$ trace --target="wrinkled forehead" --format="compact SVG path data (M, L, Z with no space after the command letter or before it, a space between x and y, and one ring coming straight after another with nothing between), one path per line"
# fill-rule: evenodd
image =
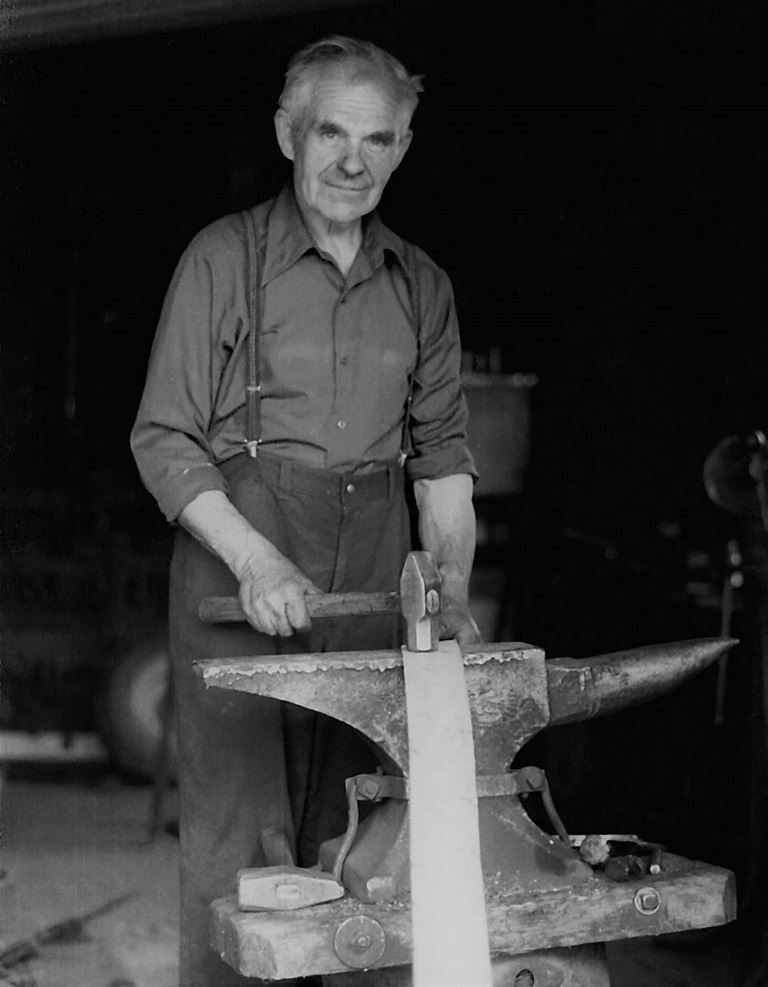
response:
M360 78L351 77L343 71L330 69L316 74L309 80L302 124L307 127L321 120L336 120L343 118L356 121L372 130L386 129L401 133L407 130L411 114L395 90L385 77Z

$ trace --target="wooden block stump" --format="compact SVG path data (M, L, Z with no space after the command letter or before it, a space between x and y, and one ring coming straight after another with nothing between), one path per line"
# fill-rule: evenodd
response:
M665 869L660 875L615 884L600 874L566 889L511 893L500 890L487 894L486 902L491 954L524 955L540 951L724 925L736 917L735 878L730 871L665 853ZM411 919L408 900L366 905L351 897L293 912L249 913L238 910L236 896L216 900L212 906L212 946L225 961L244 976L277 980L319 974L341 973L363 968L341 961L334 946L338 929L349 918L364 916L383 930L383 950L375 963L366 964L377 969L410 965L412 956ZM449 903L441 902L435 908L449 908Z

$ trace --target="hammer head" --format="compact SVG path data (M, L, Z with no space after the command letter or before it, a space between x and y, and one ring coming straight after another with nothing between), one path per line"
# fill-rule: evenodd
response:
M421 551L408 553L402 572L400 583L401 610L407 629L406 646L409 651L433 651L437 649L439 641L438 622L442 602L440 577L437 566L432 556L428 552Z
M259 910L280 911L294 910L334 900L343 896L346 890L331 875L314 869L285 865L276 865L240 870L237 875L238 907L244 911Z

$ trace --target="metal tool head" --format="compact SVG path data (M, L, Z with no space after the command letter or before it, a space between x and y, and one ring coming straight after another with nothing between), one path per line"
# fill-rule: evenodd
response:
M400 583L401 611L407 628L406 646L409 651L433 651L437 649L439 641L439 633L438 622L442 604L441 581L437 565L434 559L427 551L409 552L402 571Z
M277 911L292 911L309 906L334 900L343 896L346 890L330 875L319 870L288 865L276 865L240 870L237 875L237 891L239 908L244 911L258 910Z

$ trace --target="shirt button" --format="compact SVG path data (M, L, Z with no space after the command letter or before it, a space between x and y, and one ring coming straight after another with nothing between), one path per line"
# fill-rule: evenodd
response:
M346 428L347 423L346 422L346 421L342 419L337 422L338 428L342 429Z
M341 365L347 366L345 365L347 365L349 361L348 357L344 356L345 357L341 357L340 361Z
M354 484L352 483L351 483L347 485L346 490L349 494L351 494L355 492L356 488Z

